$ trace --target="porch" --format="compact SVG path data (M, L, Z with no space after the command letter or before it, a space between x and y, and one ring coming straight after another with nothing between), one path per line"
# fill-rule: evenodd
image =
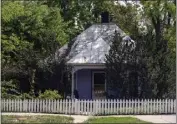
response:
M86 65L82 66L76 65L78 66L73 66L72 72L72 76L71 95L72 98L76 98L76 96L75 92L79 93L78 94L78 99L105 99L106 97L107 88L106 87L106 80L105 75L106 77L105 66L103 65Z

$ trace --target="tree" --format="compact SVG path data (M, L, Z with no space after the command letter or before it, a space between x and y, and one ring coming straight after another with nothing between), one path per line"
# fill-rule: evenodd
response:
M172 1L164 0L160 0L156 1L140 1L143 5L144 9L144 16L150 23L149 27L152 27L155 33L154 32L155 39L153 43L152 54L151 52L152 61L150 67L151 67L150 71L155 73L149 73L151 78L152 82L157 85L157 92L156 97L159 98L163 98L168 96L168 92L172 90L170 85L174 85L175 81L173 80L174 78L174 72L175 64L172 62L176 61L173 59L175 58L174 53L175 49L171 44L175 45L175 36L173 33L175 32L174 25L176 25L175 19L175 10L176 6L175 5ZM171 82L168 81L170 80Z
M115 17L119 20L126 20L124 21L118 21L120 26L123 27L128 26L124 29L130 34L131 34L131 38L135 41L136 45L133 53L129 53L129 55L132 55L135 60L132 69L129 63L127 66L124 62L122 66L122 62L120 56L123 56L124 59L128 59L127 58L124 53L126 51L121 51L120 46L114 43L124 42L121 39L117 40L115 39L112 44L110 51L106 58L107 67L108 73L108 79L111 86L113 83L113 88L117 89L122 90L123 93L118 93L125 97L127 96L132 97L131 95L125 95L126 92L128 94L129 90L128 89L132 83L130 75L126 76L119 76L124 74L124 71L130 72L134 70L135 74L138 79L135 84L138 88L131 87L131 91L135 91L139 88L138 98L174 98L175 94L175 89L173 88L175 85L175 72L175 66L174 61L175 63L175 57L174 53L175 49L174 47L175 35L171 32L175 32L175 29L173 27L175 24L174 16L175 18L174 11L175 6L173 3L166 1L162 1L143 1L143 13L137 17L136 9L133 10L132 6L127 6L114 9L115 13L119 13L117 11L123 12L125 14L127 10L132 8L132 11L129 11L131 16L122 17L121 13ZM147 19L147 23L143 23L146 28L146 30L143 34L138 26L137 19ZM132 18L133 23L129 22L128 18ZM169 20L169 12L171 16ZM129 68L126 71L125 67ZM124 9L126 11L120 11ZM128 47L124 49L129 49ZM135 16L133 16L134 12ZM133 63L133 61L129 62Z
M122 98L138 98L138 74L136 70L137 69L136 56L134 48L135 44L133 43L135 42L130 39L124 39L122 38L124 37L117 33L115 33L115 37L110 48L109 54L107 55L106 56L107 77L108 79L108 88L110 88L110 90L114 90L115 94L114 92L115 97Z
M2 10L2 70L3 80L16 79L20 81L25 79L25 83L30 82L30 89L33 95L34 93L34 89L36 77L36 70L42 67L43 60L48 56L55 53L56 49L58 49L61 45L65 44L68 39L66 32L66 28L67 24L63 22L63 20L60 14L60 8L50 8L45 5L38 4L35 2L25 2L27 3L19 2L4 2Z

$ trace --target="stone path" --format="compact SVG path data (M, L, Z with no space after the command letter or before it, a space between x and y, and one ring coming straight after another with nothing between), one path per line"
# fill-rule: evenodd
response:
M176 115L112 115L110 116L96 116L99 117L135 117L141 120L142 120L154 123L176 123ZM2 115L19 115L23 116L21 115L25 116L38 115L46 115L61 116L73 117L74 119L74 123L81 123L85 121L90 117L92 116L73 115L69 115L59 114L52 114L36 113L2 113Z

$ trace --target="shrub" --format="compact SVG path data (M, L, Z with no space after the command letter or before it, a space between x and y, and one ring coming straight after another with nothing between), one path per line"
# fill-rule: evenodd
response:
M12 80L8 81L1 81L1 94L2 92L1 98L6 99L17 99L18 98L20 94L16 85L16 81L15 80Z
M19 98L22 99L30 99L34 98L34 97L27 93L24 93L20 95Z
M60 94L57 93L59 92L55 90L51 91L53 90L47 90L43 93L39 94L39 98L42 99L58 99L62 98Z

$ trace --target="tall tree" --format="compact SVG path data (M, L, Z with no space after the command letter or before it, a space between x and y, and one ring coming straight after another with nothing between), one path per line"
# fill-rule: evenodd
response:
M157 90L156 88L157 92L156 97L159 98L166 97L168 93L171 89L170 90L171 85L175 83L173 79L173 83L168 82L174 76L174 71L171 70L175 67L174 62L173 64L173 68L170 64L170 63L175 60L170 57L174 57L173 53L175 49L174 47L170 46L170 44L174 44L175 39L174 36L175 36L171 31L175 32L175 30L172 26L176 25L175 20L175 10L176 6L175 5L172 1L164 0L159 0L157 1L141 1L142 5L143 4L145 17L150 23L149 27L152 27L155 33L154 32L155 39L153 45L151 56L152 58L151 67L150 71L155 73L149 73L151 78L151 80L155 85L156 83ZM169 58L171 59L169 62Z
M30 89L33 95L36 76L36 71L44 64L41 64L46 57L54 53L61 45L65 44L68 39L66 32L66 23L64 23L62 18L60 14L60 9L56 8L50 8L45 5L38 4L35 2L11 2L7 1L9 2L4 2L2 9L2 71L2 76L4 80L9 80L14 78L21 82L21 80L25 79L25 82L30 82Z
M115 97L122 98L138 98L138 75L136 70L137 68L136 57L135 50L135 46L134 41L133 41L130 39L125 39L117 33L115 33L115 37L113 41L108 55L106 55L106 63L107 71L108 85L108 89L110 88L114 90L114 93L111 95L115 95Z

